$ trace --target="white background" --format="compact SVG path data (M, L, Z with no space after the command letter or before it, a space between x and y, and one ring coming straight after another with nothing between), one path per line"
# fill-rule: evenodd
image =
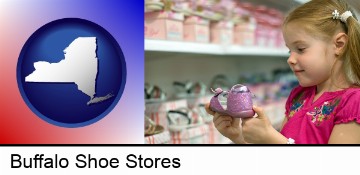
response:
M211 146L197 147L185 146L171 146L167 147L161 146L158 147L150 146L86 147L0 147L0 166L1 174L33 174L37 174L42 175L72 173L66 175L71 175L77 173L86 173L106 175L115 174L127 174L134 173L142 175L148 175L152 174L159 175L181 175L196 174L200 175L207 174L233 174L240 175L244 174L249 175L254 174L259 175L270 174L283 175L326 174L359 174L357 170L360 154L360 147L325 147L313 146L299 147L287 146L283 147L227 146L220 147ZM27 161L32 158L37 154L44 154L44 158L52 158L56 154L69 160L69 167L65 169L25 168L11 169L11 154L20 154L22 158L26 157ZM144 158L179 158L181 164L180 168L128 168L125 163L130 163L125 159L129 154L140 155ZM118 158L120 162L118 168L77 168L75 165L76 161L75 157L79 154L88 154L99 159L103 157L108 158Z

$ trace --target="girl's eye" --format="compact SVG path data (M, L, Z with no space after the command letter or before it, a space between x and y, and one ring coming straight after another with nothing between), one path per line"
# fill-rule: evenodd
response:
M298 48L299 53L300 52L304 52L305 48Z

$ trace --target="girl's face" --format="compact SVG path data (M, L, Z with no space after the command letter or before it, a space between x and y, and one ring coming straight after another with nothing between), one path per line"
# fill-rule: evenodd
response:
M294 22L290 22L284 27L283 32L284 38L286 45L289 49L290 55L287 61L290 67L296 76L301 86L306 87L317 85L320 85L329 81L333 64L335 60L335 53L333 45L329 41L328 43L318 38L315 38L302 29L302 25Z

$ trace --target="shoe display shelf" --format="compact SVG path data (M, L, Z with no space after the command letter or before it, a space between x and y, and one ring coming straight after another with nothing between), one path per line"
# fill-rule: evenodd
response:
M149 136L146 136L145 139L144 143L147 144L166 144L170 143L171 140L170 133L169 131L164 131L164 132L157 134Z
M205 124L204 124L189 128L185 128L182 130L176 131L172 131L170 132L171 136L171 142L169 143L176 144L208 144L210 139L209 134L209 126Z
M220 143L227 139L221 135L216 129L213 125L212 121L212 117L208 115L202 105L206 103L210 100L211 96L202 96L200 97L182 98L182 99L167 101L146 103L145 108L145 115L150 117L155 124L160 125L164 127L164 132L157 134L145 137L145 144L199 144ZM196 119L198 122L185 125L169 125L168 111L180 109L181 108L186 108L191 109L192 113L191 118Z
M270 47L252 46L225 45L216 44L210 43L201 43L181 41L158 40L154 39L145 39L145 51L167 52L184 53L202 54L225 55L244 55L267 56L276 56L285 57L289 55L287 48L274 48Z
M168 125L167 112L171 110L175 110L181 108L186 108L187 106L187 102L185 99L181 99L179 100L163 101L146 103L145 106L145 115L147 116L157 124L163 126L165 130L169 130Z

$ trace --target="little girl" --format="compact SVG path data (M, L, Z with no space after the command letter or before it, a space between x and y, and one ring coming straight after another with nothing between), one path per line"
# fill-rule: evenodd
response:
M360 143L360 28L359 23L347 4L342 0L312 0L293 10L286 18L283 24L283 34L286 45L290 51L290 55L287 61L298 80L300 85L292 90L286 103L285 119L280 133L274 129L262 108L253 106L258 117L242 119L221 115L210 110L208 103L206 107L209 114L214 116L213 121L218 131L236 143L297 144L309 144Z

